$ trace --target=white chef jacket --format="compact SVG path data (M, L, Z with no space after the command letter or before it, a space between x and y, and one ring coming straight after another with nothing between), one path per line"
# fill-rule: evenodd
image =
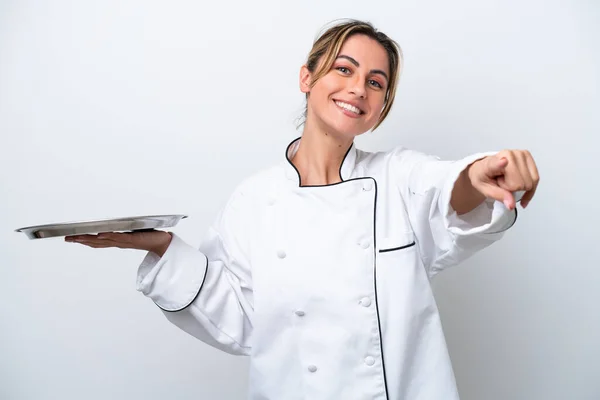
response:
M502 202L488 199L471 212L458 216L450 205L452 188L461 171L474 161L496 152L475 154L458 161L447 161L402 147L385 152L364 152L351 145L340 167L341 183L317 186L301 186L299 174L290 161L302 138L298 138L288 146L285 160L246 179L234 191L197 249L174 234L171 244L161 258L151 252L147 254L138 269L137 289L154 301L172 323L206 343L232 354L250 356L249 400L363 400L451 400L459 398L438 311L429 281L438 272L458 263L497 240L516 220L516 209L508 210Z

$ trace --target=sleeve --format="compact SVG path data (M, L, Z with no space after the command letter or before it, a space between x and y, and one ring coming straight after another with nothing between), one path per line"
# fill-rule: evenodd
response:
M150 251L145 257L138 269L137 290L151 299L163 312L169 321L191 335L214 347L234 355L248 355L250 351L250 338L252 331L253 297L251 270L241 228L247 226L240 205L244 195L238 194L231 199L212 224L199 248L192 247L175 234L167 250L161 258Z
M410 150L402 150L395 154L396 161L401 165L396 165L400 172L399 189L406 203L409 219L417 240L422 259L430 277L447 268L458 264L503 237L504 233L516 222L517 209L510 210L501 202L489 198L470 212L458 216L449 203L455 183L462 171L475 161L497 153L493 152L477 153L457 161L443 161L437 157Z

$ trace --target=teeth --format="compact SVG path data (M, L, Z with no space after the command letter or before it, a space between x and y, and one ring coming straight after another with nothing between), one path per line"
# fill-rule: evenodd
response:
M361 112L358 108L353 106L349 104L338 101L334 102L340 107L359 115Z

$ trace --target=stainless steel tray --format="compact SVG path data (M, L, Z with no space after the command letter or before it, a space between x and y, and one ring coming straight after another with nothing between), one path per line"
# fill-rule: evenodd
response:
M119 218L82 221L41 225L19 228L15 232L23 232L29 239L35 239L74 235L85 234L92 234L104 232L141 231L172 227L176 225L181 220L188 217L186 215L154 215L150 216L138 216Z

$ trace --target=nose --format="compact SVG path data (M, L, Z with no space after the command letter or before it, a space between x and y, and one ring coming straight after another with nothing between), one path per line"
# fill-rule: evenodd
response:
M355 79L352 79L348 89L350 93L355 95L356 96L361 98L365 98L366 95L365 80L357 74L354 78Z

